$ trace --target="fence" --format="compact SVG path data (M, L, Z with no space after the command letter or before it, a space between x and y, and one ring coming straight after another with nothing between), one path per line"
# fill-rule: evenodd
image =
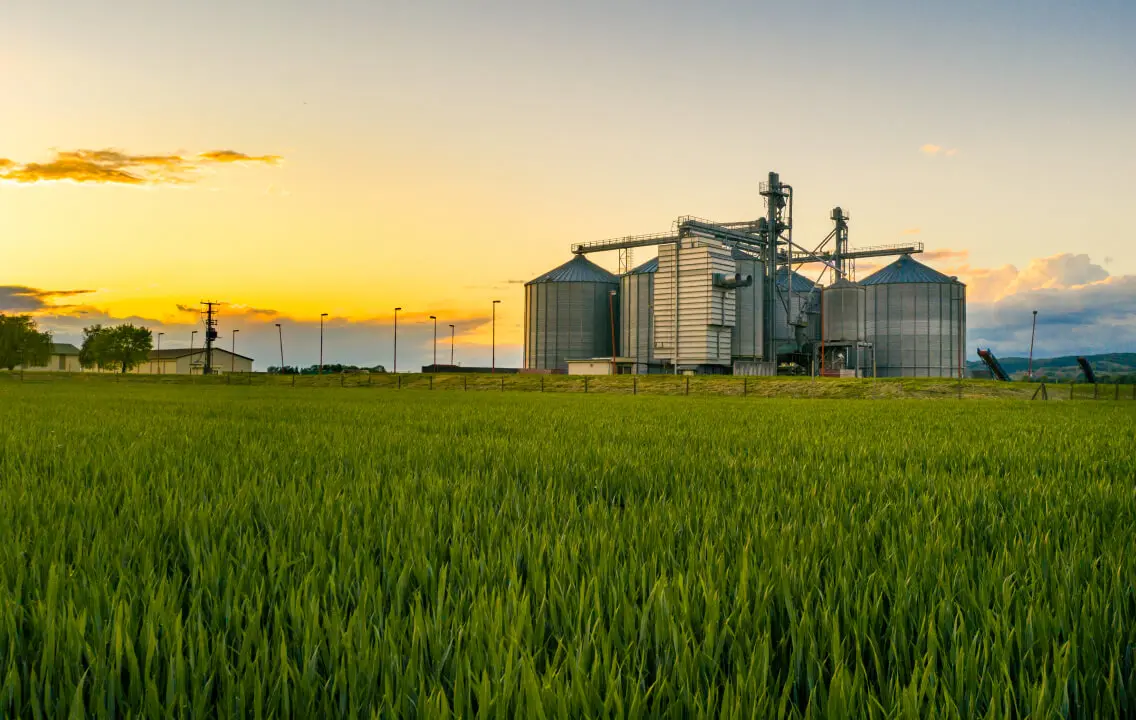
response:
M0 382L45 383L117 383L133 385L164 385L313 388L481 392L509 392L697 396L878 399L889 398L1001 398L1031 400L1136 400L1136 385L1074 384L1063 385L935 378L840 379L830 378L643 375L588 376L508 374L380 374L352 373L317 375L278 375L262 373L226 373L217 376L31 372L0 373Z

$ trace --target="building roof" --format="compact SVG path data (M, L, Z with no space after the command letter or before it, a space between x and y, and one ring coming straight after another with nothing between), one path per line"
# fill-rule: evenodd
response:
M643 274L656 273L658 269L658 258L657 256L630 270L627 274Z
M52 349L51 354L54 355L77 356L80 354L80 349L72 344L66 343L52 343Z
M177 359L193 355L193 356L204 354L204 348L179 348L156 350L151 350L148 357L149 360L162 360ZM219 347L214 347L214 353L221 352L251 361L254 359L237 353L233 353L229 350Z
M905 283L931 283L962 284L956 279L943 274L905 254L886 266L858 282L862 285L894 284Z
M618 284L618 277L592 262L582 255L576 255L573 259L554 269L530 281L525 285L541 283L564 282L588 282Z

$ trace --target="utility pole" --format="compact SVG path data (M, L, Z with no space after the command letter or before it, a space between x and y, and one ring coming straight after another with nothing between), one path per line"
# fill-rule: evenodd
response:
M319 375L323 375L323 347L324 325L324 319L329 314L325 313L321 313L320 318L320 341L319 364Z
M500 303L500 300L492 300L492 307L493 312L492 317L492 338L491 342L492 352L492 358L491 373L495 375L495 315L496 305Z
M393 372L397 375L397 341L398 319L398 312L403 309L397 306L394 310L394 332L393 355Z
M1036 324L1038 311L1034 310L1032 314L1033 316L1031 335L1031 341L1027 376L1032 381L1033 377L1032 364L1034 348L1034 343L1036 332Z
M455 325L453 324L448 325L451 329L451 368L454 364L454 343Z
M611 375L617 375L616 354L616 341L613 305L617 290L609 290L609 315L611 330L612 351L611 368Z
M189 358L189 371L192 376L192 369L193 371L194 344L195 336L198 331L194 329L191 333L190 353Z
M280 373L282 374L284 371L284 352L282 338L282 328L280 322L275 324L278 330L278 334L280 351Z
M205 308L204 312L206 329L205 334L205 362L203 374L208 375L213 374L213 344L218 339L217 324L217 309L215 309L223 303L211 301L200 301Z

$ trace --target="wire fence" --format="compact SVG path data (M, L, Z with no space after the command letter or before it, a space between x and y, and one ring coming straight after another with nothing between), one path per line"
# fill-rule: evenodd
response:
M262 387L309 389L326 388L404 391L512 392L644 395L878 399L899 398L1014 399L1042 401L1075 400L1136 401L1136 385L1108 384L999 382L990 380L935 378L884 378L876 379L655 375L629 375L597 376L469 373L439 374L346 373L317 375L282 375L262 373L228 373L210 376L95 373L31 372L0 372L0 381L26 383L47 383Z

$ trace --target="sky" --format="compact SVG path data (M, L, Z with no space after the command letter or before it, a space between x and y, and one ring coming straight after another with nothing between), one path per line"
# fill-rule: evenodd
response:
M163 347L188 346L200 300L222 300L221 342L255 358L258 369L279 363L279 322L287 365L318 363L320 314L325 318L325 361L392 367L394 307L399 312L399 370L431 361L434 316L438 317L438 359L448 360L451 323L455 360L467 365L521 364L523 283L568 260L571 243L667 230L679 214L739 221L764 214L758 185L771 169L795 187L795 239L820 241L833 205L849 212L851 246L920 241L925 262L968 283L968 345L1016 355L1028 350L1031 309L1039 309L1037 355L1136 350L1136 252L1129 209L1136 194L1136 5L1127 0L916 3L881 0L858 2L454 2L247 0L232 2L42 0L0 8L0 312L29 312L60 341L78 342L84 324L136 322L163 333ZM614 270L615 256L593 258Z

